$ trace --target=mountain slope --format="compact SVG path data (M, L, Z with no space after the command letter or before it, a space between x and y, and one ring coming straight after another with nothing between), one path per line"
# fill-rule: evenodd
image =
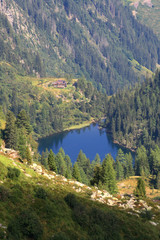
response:
M160 61L159 52L159 41L151 30L137 22L132 15L128 8L124 7L120 1L111 1L107 0L103 1L85 1L61 0L57 1L47 0L28 1L16 0L1 0L1 12L6 15L16 35L18 35L22 45L26 48L30 47L32 54L38 52L42 60L35 71L44 74L42 67L44 63L48 75L61 76L67 73L76 76L84 75L88 80L92 80L97 87L101 89L101 85L105 88L108 94L111 94L128 83L134 84L137 79L137 75L133 69L131 60L135 59L139 64L144 66L153 71L155 70L156 63Z
M1 212L0 219L0 235L1 239L6 239L5 236L11 240L17 240L21 239L26 240L32 239L36 240L55 240L59 239L68 240L82 239L87 240L106 239L111 240L115 239L120 240L133 240L140 239L148 240L152 239L159 240L159 226L154 226L155 222L150 222L145 213L141 216L141 210L143 214L144 206L153 211L154 215L154 221L159 222L159 208L158 204L150 203L152 207L148 207L147 203L142 200L134 200L139 211L128 208L127 205L129 202L128 198L117 201L117 205L126 205L126 210L121 210L116 207L108 207L117 199L114 198L105 191L98 191L85 185L73 180L68 180L61 176L43 169L35 163L30 167L6 156L0 154L0 208ZM103 203L98 203L98 199L104 199ZM14 176L15 170L17 174Z
M144 24L152 29L153 31L158 37L160 40L160 4L159 0L133 0L125 0L130 6L132 10L134 16L143 24Z
M160 72L157 71L153 80L149 79L141 85L128 91L128 89L119 93L111 98L109 103L106 122L106 127L112 132L114 140L118 140L119 143L126 146L130 148L135 148L135 149L139 146L143 145L149 148L154 145L160 143L160 103L159 99L160 89Z
M25 110L27 114L30 118L30 122L35 135L39 137L50 135L56 132L63 131L74 125L78 125L86 122L90 123L93 119L99 119L104 116L105 108L105 104L107 101L107 96L101 92L99 92L93 87L92 83L88 82L84 79L63 79L66 81L67 87L63 89L53 88L52 83L59 79L51 78L33 78L19 75L13 66L4 62L0 62L0 100L1 110L0 119L2 119L2 127L8 110L12 111L16 117L21 110Z

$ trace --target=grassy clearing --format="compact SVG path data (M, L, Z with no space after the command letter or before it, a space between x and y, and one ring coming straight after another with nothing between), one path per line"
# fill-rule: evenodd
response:
M138 74L142 75L146 77L152 77L153 76L153 72L145 67L141 65L134 59L131 61L130 61L132 65L133 70Z
M136 176L134 176L127 179L123 180L119 182L118 183L118 190L120 194L133 194L133 193L135 189L137 184L137 179L140 177ZM146 195L148 198L152 198L152 199L156 197L160 196L160 190L158 189L151 189L149 185L149 180L147 179L145 179L146 191Z
M76 125L74 125L65 129L64 130L64 131L78 129L83 128L88 126L93 122L93 118L92 120L83 122L83 123Z

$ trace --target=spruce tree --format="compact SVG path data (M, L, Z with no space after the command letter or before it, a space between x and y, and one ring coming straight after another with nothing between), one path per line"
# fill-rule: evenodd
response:
M124 173L124 177L127 178L130 176L133 176L134 174L133 163L133 159L131 153L127 154L125 154L125 158Z
M22 110L21 110L17 117L16 124L18 129L19 128L25 128L28 134L31 133L31 129L32 131L29 119L29 117L24 109Z
M134 192L135 195L139 197L145 197L146 196L145 185L145 184L142 178L139 178L137 182L137 184L136 188Z
M94 169L93 178L91 181L91 185L95 185L96 183L97 187L102 180L102 168L100 164L97 164Z
M64 160L65 156L65 153L62 147L59 149L59 154L60 152Z
M149 176L150 171L148 159L146 150L144 146L141 146L141 147L137 149L135 161L135 174L139 176L143 176L143 175L147 177Z
M33 164L32 163L32 158L30 150L28 146L26 148L26 159L29 165Z
M56 172L57 172L57 168L55 158L55 156L52 150L53 149L51 149L48 156L48 165L50 170Z
M124 177L124 169L122 163L117 159L115 164L116 178L118 181L122 180Z
M97 153L94 160L91 162L94 163L96 165L101 163L101 160L99 154Z
M156 178L156 188L159 189L160 189L160 171L158 171Z
M5 143L6 147L9 148L16 149L17 147L17 129L15 123L15 118L14 114L10 111L8 111L6 119L6 125L4 133Z
M104 163L102 163L102 184L104 185L105 189L111 193L115 193L117 190L116 179L116 175L115 171L113 167L113 159L109 153L105 159L104 158Z
M84 171L86 174L87 172L87 171L90 165L90 163L89 158L88 160L85 154L84 154L82 150L80 150L80 151L77 158L77 162L80 168L81 167Z
M70 157L67 155L66 154L64 161L65 159L65 161L67 168L66 174L66 178L71 178L72 176L72 165Z
M74 179L75 178L77 181L81 182L82 181L79 168L78 163L76 162L73 167L72 175Z

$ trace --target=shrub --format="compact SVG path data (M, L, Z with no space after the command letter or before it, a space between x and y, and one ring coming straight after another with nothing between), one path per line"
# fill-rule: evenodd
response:
M3 186L0 186L0 201L4 201L8 198L9 194L9 193L8 189Z
M74 208L77 202L76 196L74 194L70 193L66 195L65 200L68 205L70 208Z
M67 235L63 232L60 232L56 234L49 240L70 240L70 238L66 236Z
M41 187L40 187L36 189L35 197L42 199L46 199L47 198L47 194L45 190Z
M147 220L151 220L153 216L153 214L150 210L146 210L146 211L141 212L140 216L145 219Z
M29 209L23 211L15 218L9 223L7 231L8 235L8 239L20 240L25 238L23 237L29 237L27 238L32 239L37 240L41 238L43 234L43 229L41 224L37 216L34 212Z
M4 166L5 165L0 162L0 180L2 180L6 178L7 172L7 168Z
M8 172L7 177L13 180L19 179L18 178L20 175L20 170L16 168L8 167Z
M6 239L5 237L5 233L3 228L2 230L0 227L0 238L1 240Z

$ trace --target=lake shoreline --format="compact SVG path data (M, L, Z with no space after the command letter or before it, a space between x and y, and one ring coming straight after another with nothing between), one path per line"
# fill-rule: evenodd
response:
M113 143L123 147L124 148L128 149L132 152L135 153L136 151L137 150L132 148L125 146L127 145L122 144L118 141L117 140L113 140Z
M96 120L96 119L93 118L89 121L85 121L79 124L75 125L71 125L70 127L64 128L64 129L60 131L52 132L51 134L40 137L37 137L36 140L37 142L42 139L48 137L53 136L60 133L72 131L70 130L76 130L84 128L89 126L94 123L97 123L101 120L106 118L101 118Z

